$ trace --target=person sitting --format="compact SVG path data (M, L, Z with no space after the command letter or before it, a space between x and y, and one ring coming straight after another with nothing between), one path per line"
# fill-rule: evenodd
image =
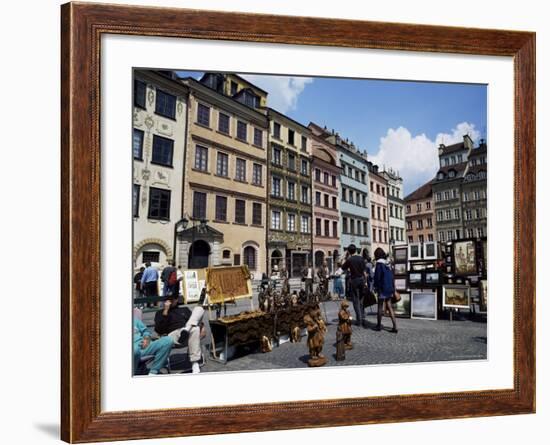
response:
M151 340L151 333L139 318L135 317L133 323L133 352L134 364L133 362L134 376L139 368L139 363L142 357L149 356L155 356L148 375L158 375L160 370L166 365L170 352L173 346L173 339L170 337L163 337L154 341Z
M200 345L202 319L204 314L204 310L201 304L197 305L192 311L187 307L178 307L177 301L178 295L170 295L164 304L164 307L155 314L155 331L160 335L165 335L172 339L174 344L185 345L186 341L188 345L189 360L192 362L192 373L200 373L199 361L202 357Z

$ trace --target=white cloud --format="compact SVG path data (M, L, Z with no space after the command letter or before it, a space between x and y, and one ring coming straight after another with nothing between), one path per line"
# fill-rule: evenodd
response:
M404 181L405 195L411 192L434 177L439 165L437 149L440 143L448 145L462 141L464 134L469 134L475 143L479 138L480 132L475 129L475 125L465 122L457 124L449 133L439 133L433 141L424 134L414 135L406 128L388 129L387 134L380 138L379 150L376 154L369 157L371 161L379 165L380 169L389 168L399 172Z
M286 77L263 75L243 75L243 77L269 93L268 100L269 106L282 113L285 113L296 108L297 102L299 96L307 85L313 82L313 78L305 77Z

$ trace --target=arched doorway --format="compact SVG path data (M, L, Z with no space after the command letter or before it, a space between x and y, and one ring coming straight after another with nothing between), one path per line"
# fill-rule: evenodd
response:
M251 272L255 271L257 266L257 260L256 249L252 246L248 246L244 248L243 252L243 256L244 264L249 267L248 268Z
M322 266L324 259L325 255L324 252L319 250L320 251L316 251L314 255L315 267L317 268Z
M194 269L205 268L209 266L210 245L206 241L200 240L196 240L191 246L189 252L188 269Z
M278 269L279 268L281 267L282 256L282 253L277 249L273 251L271 255L271 268L273 271L273 268L276 264Z

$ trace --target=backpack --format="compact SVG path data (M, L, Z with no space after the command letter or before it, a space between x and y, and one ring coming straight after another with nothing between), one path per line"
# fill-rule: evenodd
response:
M172 270L169 275L168 280L168 285L173 286L177 283L177 272L176 270Z

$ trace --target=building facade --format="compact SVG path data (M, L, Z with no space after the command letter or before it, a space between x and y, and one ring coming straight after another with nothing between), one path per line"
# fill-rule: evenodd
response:
M431 181L430 181L411 193L405 197L406 235L408 243L422 243L436 240L436 228L434 216L434 204Z
M462 194L463 236L466 238L482 238L487 236L487 146L484 140L481 140L478 148L472 149L468 158L468 166L462 184Z
M435 178L432 181L432 189L435 202L435 209L437 233L438 241L442 243L454 240L464 238L461 191L463 180L465 174L468 166L468 158L473 147L473 142L469 136L465 135L462 142L448 146L441 144L439 147L439 160L440 166Z
M405 215L403 193L403 180L398 173L390 169L382 171L382 176L386 179L387 183L388 216L390 248L396 245L402 245L407 243L406 234Z
M389 253L390 241L389 232L388 193L388 183L386 179L379 170L378 166L369 161L369 182L370 198L371 214L372 236L372 248L373 252L378 248L382 248L384 252Z
M295 277L301 276L302 271L312 260L312 215L311 142L308 128L271 108L267 108L266 112L269 119L268 171L269 183L268 206L269 224L267 234L267 241L269 264L271 271L276 264L280 268L283 264L290 272L290 276Z
M259 99L247 100L252 94L252 88L241 89L231 96L226 94L229 76L217 73L206 73L199 82L191 77L181 80L189 89L187 153L185 163L184 194L184 212L192 223L178 233L179 250L178 262L189 268L198 268L210 266L247 265L256 280L266 271L266 192L268 121L265 115L254 108Z
M338 155L335 146L327 142L321 137L323 130L311 122L308 127L311 132L312 162L313 214L313 250L314 266L319 267L326 261L330 271L334 271L339 257L341 248L340 239L340 219L339 210L340 171Z
M174 226L182 216L182 187L186 137L186 123L188 96L188 88L169 73L145 70L134 70L133 142L133 235L134 241L133 260L135 268L146 262L165 264L168 259L173 259L175 252Z

